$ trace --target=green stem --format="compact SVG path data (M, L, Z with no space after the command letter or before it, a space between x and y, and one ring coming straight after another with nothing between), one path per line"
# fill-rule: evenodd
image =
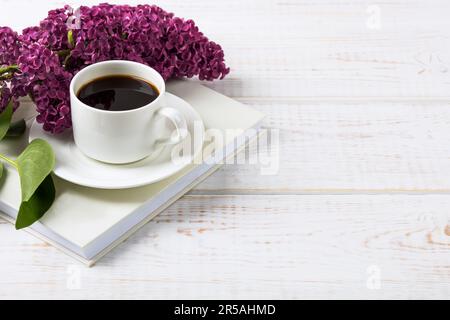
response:
M13 73L19 70L18 66L16 65L11 65L9 66L5 66L7 67L0 68L0 75L2 75L6 73Z
M68 33L68 44L69 48L73 48L75 46L75 42L73 36L73 30L69 30Z
M16 162L1 154L0 155L0 159L4 160L6 162L17 169L18 169L18 167L16 163Z

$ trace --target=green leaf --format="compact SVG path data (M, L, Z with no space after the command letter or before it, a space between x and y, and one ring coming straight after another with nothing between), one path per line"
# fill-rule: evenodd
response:
M16 229L26 228L41 218L51 206L55 198L55 187L50 173L53 169L55 164L55 155L50 145L45 141L41 139L34 139L19 156L16 161L17 168L20 177L22 193L22 201L16 221Z
M55 189L53 181L51 176L49 173L45 178L32 195L29 200L21 203L15 225L16 229L21 229L27 227L31 225L42 217L47 211L51 206L54 201L55 197Z
M0 162L0 179L2 177L3 171L3 163Z
M11 124L6 134L6 137L17 137L22 136L26 129L26 123L24 119L19 120Z
M44 140L35 138L19 156L16 161L17 167L19 173L22 192L22 202L26 202L30 200L33 195L44 180L51 172L53 170L55 163L55 155L50 145Z
M13 105L12 101L10 101L7 106L0 115L0 140L2 140L6 134L8 130L9 129L13 111Z

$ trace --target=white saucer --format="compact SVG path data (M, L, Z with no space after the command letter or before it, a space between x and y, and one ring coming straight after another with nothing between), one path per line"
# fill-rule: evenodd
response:
M41 125L34 121L30 130L29 141L40 137L50 143L56 155L56 165L54 169L54 174L63 179L83 186L106 189L120 189L136 187L153 183L168 177L178 172L191 163L193 159L202 149L204 138L204 127L201 117L187 102L172 94L167 93L167 106L178 109L186 118L189 134L185 141L181 143L183 147L187 145L188 152L184 152L174 160L172 156L172 151L180 152L181 145L165 147L144 159L130 164L108 164L91 159L86 156L76 147L71 130L59 135L53 135L44 131Z

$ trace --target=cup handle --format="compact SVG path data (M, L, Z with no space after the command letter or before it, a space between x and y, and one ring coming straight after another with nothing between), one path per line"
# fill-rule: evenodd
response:
M187 125L185 117L181 113L181 112L176 109L168 107L161 107L156 113L157 116L162 116L171 121L175 128L176 128L177 134L176 136L172 135L169 137L156 140L155 143L157 146L172 145L178 144L186 138L188 134Z

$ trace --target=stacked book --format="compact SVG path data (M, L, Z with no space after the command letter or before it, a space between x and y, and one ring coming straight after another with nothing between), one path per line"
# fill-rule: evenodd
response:
M105 189L88 187L72 183L54 176L55 185L57 193L55 201L50 209L41 220L25 230L42 239L89 266L93 264L204 179L210 175L224 163L226 158L233 156L240 150L257 137L264 114L192 81L177 80L168 83L167 91L181 98L191 105L201 117L206 131L206 138L210 129L222 131L224 139L220 141L211 141L205 139L200 161L194 161L172 176L148 185L125 189ZM6 167L0 191L0 215L13 224L20 204L20 182L16 171ZM14 157L20 153L28 141L28 131L20 140L3 141L0 147L0 152ZM33 108L20 108L28 110L27 119L30 126L34 116Z

